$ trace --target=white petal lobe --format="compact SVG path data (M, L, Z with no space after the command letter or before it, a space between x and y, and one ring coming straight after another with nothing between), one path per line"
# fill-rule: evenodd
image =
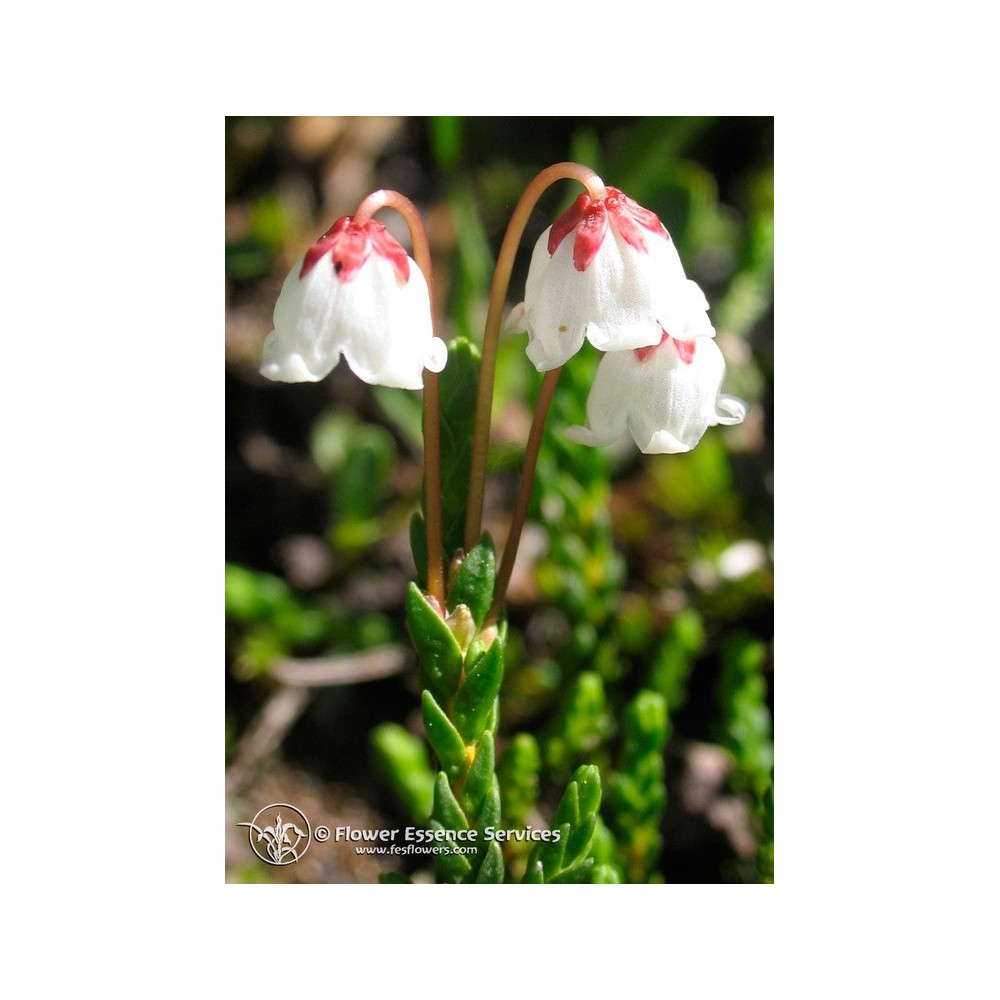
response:
M412 389L422 388L424 365L435 371L442 370L448 357L444 342L433 337L427 283L414 261L410 260L409 280L401 284L392 263L373 252L350 281L341 281L334 272L329 256L321 257L300 280L301 259L288 274L274 311L274 330L265 341L261 373L269 378L284 381L317 381L328 375L343 354L355 375L368 383Z
M714 340L702 337L681 351L672 339L666 338L659 346L647 352L623 351L606 354L599 366L588 398L586 427L568 429L567 436L580 443L601 446L616 441L627 428L638 446L645 453L680 453L692 450L709 426L741 423L746 413L746 403L732 395L719 395L725 372L724 358Z
M654 345L662 335L659 317L667 307L669 294L683 283L683 268L671 240L650 234L646 253L629 246L610 225L596 256L582 272L573 264L574 234L565 237L550 258L547 248L549 229L538 239L532 255L522 311L515 310L511 318L527 327L529 338L528 356L541 372L565 364L580 348L585 338L601 351L618 351Z

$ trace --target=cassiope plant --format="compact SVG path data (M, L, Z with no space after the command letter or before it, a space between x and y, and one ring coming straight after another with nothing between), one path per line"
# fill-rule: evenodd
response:
M426 822L448 848L434 857L438 882L466 883L618 881L615 864L594 862L594 830L608 832L599 820L603 783L598 766L584 762L572 773L547 829L525 845L504 836L505 821L526 824L537 798L538 749L525 734L513 741L498 773L499 713L507 637L504 601L530 502L543 431L562 367L588 342L604 354L590 392L585 425L566 430L572 441L597 447L630 435L643 453L688 452L713 425L739 423L747 412L744 402L721 392L725 368L704 294L685 274L677 249L659 217L578 163L558 163L544 170L528 184L512 214L494 274L481 353L467 343L450 345L464 372L478 370L473 413L447 414L449 428L463 419L473 429L464 505L464 536L446 547L442 510L455 507L449 488L446 505L442 485L457 478L441 468L441 379L449 379L449 350L433 330L431 257L420 216L413 204L396 191L376 191L363 200L354 215L339 219L291 269L274 309L274 329L264 343L261 374L285 382L318 382L343 358L364 382L424 392L424 509L411 534L418 577L406 594L407 623L419 660L424 730L438 768L432 782L403 734L382 730L378 740L389 766L414 772L395 781L412 811L431 808ZM579 181L586 191L543 232L533 250L523 299L508 316L505 329L528 334L527 356L543 377L528 438L508 536L498 563L490 537L481 529L497 346L513 261L531 211L547 187L564 178ZM628 710L624 756L612 784L611 816L626 839L622 872L632 879L650 871L660 845L655 827L662 803L662 753L666 722L659 696L647 693ZM411 233L413 257L372 216L384 207L401 212ZM467 394L448 392L448 407L473 407ZM653 802L644 811L640 791Z

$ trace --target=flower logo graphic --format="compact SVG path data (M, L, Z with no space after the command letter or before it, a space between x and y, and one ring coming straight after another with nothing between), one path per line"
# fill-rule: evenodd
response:
M251 849L264 862L277 866L295 863L305 854L312 840L312 829L306 816L297 808L287 803L277 803L269 805L258 811L251 822L244 822L237 825L248 827L248 838Z

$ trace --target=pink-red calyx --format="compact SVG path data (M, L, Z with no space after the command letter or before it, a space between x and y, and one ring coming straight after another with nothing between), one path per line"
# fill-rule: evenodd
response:
M667 332L663 331L661 339L657 344L641 348L635 349L634 352L639 362L644 362L648 360L652 353L668 341L672 342L681 361L685 364L691 364L694 358L696 341L681 341L671 338Z
M644 230L669 240L669 235L657 216L617 189L608 187L605 199L595 199L583 193L551 226L547 247L550 257L570 233L575 231L573 250L573 263L577 271L585 271L598 253L610 223L628 245L640 252L648 252Z
M405 249L390 235L382 224L374 220L363 223L354 222L350 217L342 217L306 253L299 275L300 279L306 276L325 255L329 254L334 272L342 282L349 282L355 277L373 251L391 263L400 284L406 284L409 278L409 260Z

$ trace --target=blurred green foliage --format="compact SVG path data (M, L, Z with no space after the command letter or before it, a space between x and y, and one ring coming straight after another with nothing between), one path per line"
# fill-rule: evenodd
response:
M311 449L313 461L331 484L330 499L331 526L329 530L330 541L334 549L348 552L366 548L385 535L388 528L382 517L391 494L391 481L397 458L397 450L392 436L386 429L373 424L359 422L352 413L336 410L324 415L313 427Z
M512 738L500 763L499 772L503 813L506 819L517 827L527 826L531 812L536 806L539 793L539 775L541 759L537 742L531 734L519 733Z
M659 827L666 800L664 750L668 733L668 723L665 699L655 692L643 690L626 707L623 720L623 742L617 766L609 781L608 812L622 858L621 867L629 882L658 881L656 867L662 843Z
M586 670L574 679L551 728L551 735L546 739L544 759L549 768L557 774L567 772L573 765L583 761L593 761L598 756L600 747L614 729L608 710L603 681L598 673Z
M394 794L406 809L410 820L416 824L425 824L430 817L433 799L434 775L426 747L423 741L414 736L401 726L394 723L384 723L372 731L372 747L380 776L389 783Z
M322 652L359 651L385 644L397 633L389 616L374 612L355 617L330 604L321 608L297 597L282 579L239 566L227 565L225 583L227 626L233 658L233 668L239 678L245 680L264 673L274 660L283 656Z
M718 683L717 696L720 714L720 741L734 756L737 768L733 781L752 793L757 804L762 807L765 794L772 784L773 750L771 739L771 714L767 706L767 687L763 672L767 659L767 650L764 644L743 633L727 636L722 649L722 673Z
M647 685L663 697L667 711L673 715L685 707L687 699L687 682L696 657L703 647L705 639L701 616L692 608L685 608L676 615L665 632L655 657L652 662Z

